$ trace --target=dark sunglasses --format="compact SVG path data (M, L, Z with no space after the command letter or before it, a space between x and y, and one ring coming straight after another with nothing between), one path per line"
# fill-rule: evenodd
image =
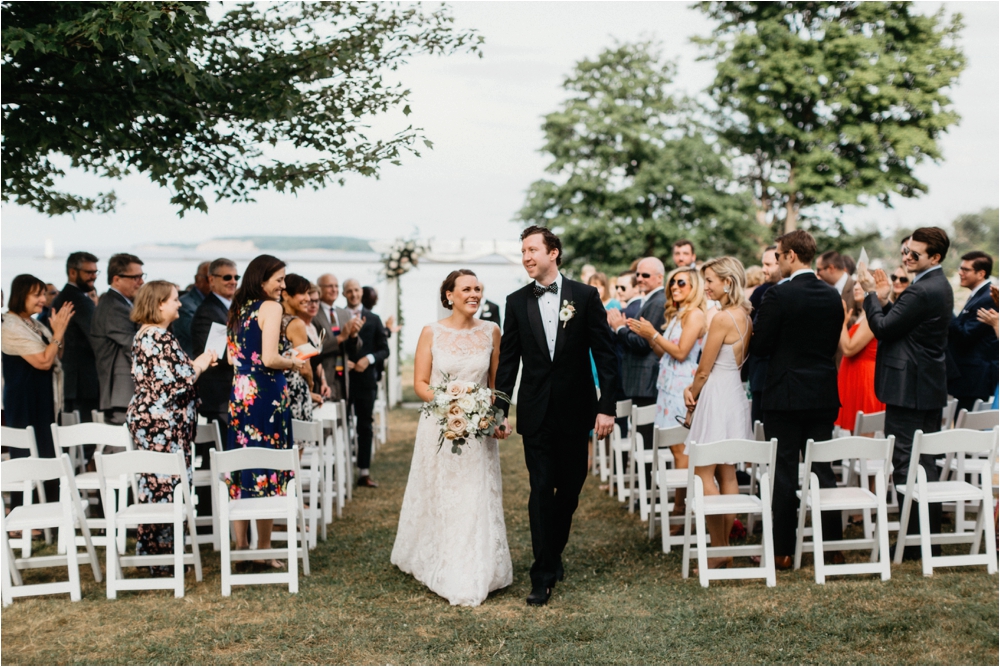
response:
M687 286L688 282L684 279L671 279L668 284L669 288L675 285L682 288Z
M919 261L921 254L908 248L901 248L901 256L905 258L908 254L915 261Z
M619 285L615 287L616 290L622 292L627 291L627 289L625 286L621 286Z
M911 280L907 277L901 277L894 275L890 277L893 283L899 282L901 284L908 284Z
M226 282L231 281L239 281L241 276L238 274L214 274L212 275Z
M646 273L638 273L637 271L636 276L637 278L646 279L647 279L651 278L652 274Z

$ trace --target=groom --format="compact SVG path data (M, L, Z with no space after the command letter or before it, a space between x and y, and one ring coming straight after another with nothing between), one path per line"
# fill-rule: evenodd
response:
M518 398L518 431L522 436L530 483L529 512L534 560L531 570L532 591L526 602L534 607L546 604L557 581L563 579L562 552L567 542L578 497L587 475L589 432L593 429L601 439L611 433L614 424L617 365L612 336L597 289L566 278L559 273L562 251L560 239L547 228L532 226L522 231L522 263L533 282L508 296L495 389L511 396L522 360L523 368ZM602 399L598 400L591 369L590 352L597 367ZM504 435L511 430L506 418L503 425ZM510 405L498 403L506 416Z

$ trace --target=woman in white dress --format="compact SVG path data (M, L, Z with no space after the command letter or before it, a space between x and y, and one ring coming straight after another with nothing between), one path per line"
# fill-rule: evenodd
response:
M719 301L720 311L711 321L694 381L684 392L686 406L695 408L686 445L690 446L729 439L751 439L750 406L739 372L746 357L752 332L752 322L749 315L750 307L744 292L745 274L742 264L732 256L709 260L701 267L707 299ZM702 479L705 495L734 494L739 493L734 464L696 466L695 473ZM707 525L713 546L727 546L735 515L707 517ZM708 567L727 567L732 558L711 558Z
M492 591L511 585L513 574L504 521L498 441L494 438L468 441L458 456L447 446L439 448L439 427L431 416L422 415L418 426L411 466L390 562L410 574L453 605L479 606ZM463 269L450 273L441 287L442 304L453 311L451 316L422 329L415 358L414 389L422 401L434 400L430 385L439 385L446 374L450 379L478 383L493 388L498 361L501 333L494 323L476 319L483 291L473 271Z

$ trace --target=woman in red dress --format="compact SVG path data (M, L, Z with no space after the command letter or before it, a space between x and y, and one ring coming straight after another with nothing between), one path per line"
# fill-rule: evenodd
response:
M849 329L847 325L851 312L846 313L840 341L840 349L843 355L838 377L838 384L841 407L836 425L849 431L854 429L857 412L871 413L885 410L885 405L876 398L874 386L877 343L867 321L864 309L860 308L856 322ZM854 297L857 304L863 303L865 294L857 282L854 288Z

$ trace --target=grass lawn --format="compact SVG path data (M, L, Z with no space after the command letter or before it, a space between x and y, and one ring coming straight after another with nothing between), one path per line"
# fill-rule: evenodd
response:
M716 582L706 591L693 579L681 580L679 550L663 555L657 541L650 543L637 516L627 514L591 479L586 483L565 559L567 576L546 608L528 608L523 600L529 591L530 539L526 508L527 480L519 438L502 443L506 517L515 577L512 587L494 594L479 609L454 608L390 565L389 559L410 461L417 411L393 411L389 444L377 453L372 469L382 488L358 490L343 519L334 521L329 539L311 553L312 577L302 577L298 596L278 586L235 588L231 599L221 598L218 556L204 551L205 581L197 585L189 574L185 599L174 599L169 591L121 593L116 601L106 600L104 587L94 583L88 567L81 567L85 600L70 604L67 595L20 599L2 613L2 661L6 664L286 663L679 664L835 663L846 664L998 664L998 580L982 567L937 570L931 579L922 578L918 562L893 568L891 581L882 584L874 575L832 579L824 586L814 585L811 565L793 573L779 573L777 588L767 589L762 582ZM26 574L26 581L40 580L43 570Z

